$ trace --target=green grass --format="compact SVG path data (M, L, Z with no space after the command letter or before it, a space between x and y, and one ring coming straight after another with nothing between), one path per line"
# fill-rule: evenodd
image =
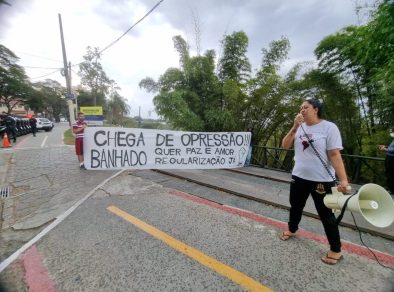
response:
M64 143L67 145L74 145L75 143L75 138L72 133L70 128L64 132Z

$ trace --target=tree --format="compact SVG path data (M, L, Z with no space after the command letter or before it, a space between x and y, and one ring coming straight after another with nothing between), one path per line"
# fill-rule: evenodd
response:
M357 27L353 26L347 27L334 35L328 36L321 41L315 52L320 64L320 68L325 71L339 74L353 89L356 93L362 110L362 115L367 132L370 137L376 130L376 124L381 124L388 125L394 122L394 118L392 114L394 110L394 86L392 81L394 77L394 61L392 56L394 55L394 36L392 32L394 25L394 3L384 0L373 14L370 22L365 25Z
M97 104L104 105L105 103L106 94L108 93L110 88L115 82L108 77L103 69L102 64L98 61L102 58L98 48L91 49L91 47L87 47L87 54L83 57L85 61L82 62L79 66L79 74L81 77L81 83L89 88L93 97L93 103L92 105L96 106Z
M124 117L128 114L130 113L130 107L127 103L126 99L122 97L115 91L111 96L109 101L107 105L108 108L107 113L107 118L112 124L124 126Z
M340 78L337 74L324 72L318 69L314 69L306 73L300 81L300 91L303 96L318 98L323 104L323 118L331 121L335 121L335 123L341 131L342 141L343 139L344 152L348 154L360 154L362 150L362 143L364 134L361 128L362 122L358 113L358 108L356 103L357 97L353 92L352 88L342 83Z
M161 76L157 82L148 77L141 81L139 85L148 91L158 93L154 98L154 103L156 108L156 112L172 124L175 128L198 131L217 129L217 127L226 127L222 124L223 120L213 119L213 116L217 117L220 110L221 91L219 81L215 74L215 53L211 50L205 52L203 56L190 57L189 51L189 47L182 37L178 36L173 38L174 42L174 46L180 55L180 68L170 68Z
M283 37L279 40L271 42L268 49L262 49L262 64L255 77L249 80L247 91L249 94L246 104L246 110L244 115L247 120L248 126L254 129L255 136L257 141L264 145L270 142L276 146L280 146L280 139L278 139L282 134L285 123L288 119L286 115L289 108L287 98L287 85L285 81L278 72L281 64L286 58L290 48L290 44L287 38Z
M378 123L387 127L394 124L394 94L394 36L393 32L394 24L394 2L385 0L381 3L373 14L372 19L369 23L360 29L364 37L367 42L358 41L355 45L358 53L357 58L362 66L366 68L371 68L370 77L369 82L374 84L376 89L376 119Z
M239 130L245 128L246 126L244 122L242 122L246 104L245 102L247 98L245 90L247 81L249 80L251 71L251 66L248 58L246 54L248 46L248 37L244 32L240 31L241 32L234 32L230 35L225 36L221 43L223 47L223 56L218 63L218 77L221 83L222 87L221 111L218 116L213 115L212 117L216 118L220 117L224 123L233 128L238 124Z
M37 111L44 112L50 117L53 117L58 123L60 120L60 115L67 116L68 112L68 108L67 103L63 95L66 90L59 82L51 79L46 79L45 81L39 82L33 84L35 90L39 92L38 96L41 101L41 106L36 108ZM34 98L29 102L31 103L35 100ZM32 106L34 107L34 102Z
M0 102L4 104L7 108L9 113L11 113L12 109L20 103L24 101L25 95L29 92L31 92L31 87L26 74L23 68L17 64L19 58L10 50L4 46L0 44Z
M222 41L223 51L223 57L219 61L218 68L219 66L219 71L218 75L221 82L225 82L227 80L232 80L240 84L245 83L250 77L251 67L250 63L246 54L248 46L248 36L242 31L238 31L240 32L235 32L230 35L225 36Z

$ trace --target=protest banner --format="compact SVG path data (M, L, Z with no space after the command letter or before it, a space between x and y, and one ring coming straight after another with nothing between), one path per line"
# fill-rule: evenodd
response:
M84 146L84 164L87 169L176 169L214 169L243 167L251 137L250 132L190 132L144 129L132 128L95 127L85 129Z

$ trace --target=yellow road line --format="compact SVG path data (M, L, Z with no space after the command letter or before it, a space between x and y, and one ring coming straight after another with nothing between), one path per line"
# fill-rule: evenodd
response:
M272 291L271 289L240 272L220 262L213 258L206 255L200 251L192 247L187 245L180 241L163 232L114 206L110 206L106 209L115 214L149 234L165 243L176 250L192 258L203 265L215 271L225 277L251 291Z

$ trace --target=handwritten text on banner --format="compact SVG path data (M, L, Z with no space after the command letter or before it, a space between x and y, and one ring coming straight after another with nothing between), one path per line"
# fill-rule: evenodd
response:
M91 127L85 129L84 148L84 164L89 169L210 169L243 167L250 142L250 132L189 132L128 128Z

